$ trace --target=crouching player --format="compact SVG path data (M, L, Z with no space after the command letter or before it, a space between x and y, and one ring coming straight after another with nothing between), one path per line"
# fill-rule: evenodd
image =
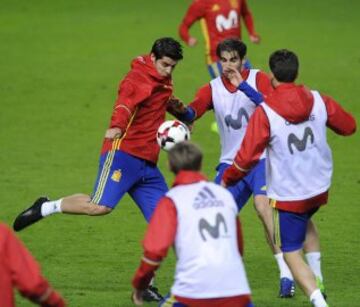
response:
M194 144L187 142L177 143L170 151L168 156L170 169L176 176L173 188L160 200L148 227L143 243L144 255L133 279L132 284L134 288L132 299L136 305L142 305L142 293L148 286L162 260L167 254L169 247L174 246L177 257L175 280L169 295L159 306L233 306L252 307L250 290L241 256L242 250L242 237L240 223L237 217L237 207L230 192L215 183L210 182L200 173L202 158L202 153Z

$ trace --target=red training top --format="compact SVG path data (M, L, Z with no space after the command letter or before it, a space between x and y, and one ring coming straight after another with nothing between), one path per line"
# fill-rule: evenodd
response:
M172 77L163 77L159 75L149 55L136 57L132 62L130 71L125 77L120 84L110 124L110 128L117 127L121 129L123 133L121 140L116 140L104 139L102 153L109 151L114 147L139 158L155 163L157 162L160 149L156 140L156 133L158 128L165 119L165 114L168 107L167 103L173 92Z
M257 36L254 27L253 17L248 7L246 0L194 0L188 9L179 28L179 34L182 40L187 44L190 38L189 29L196 21L201 20L201 25L206 45L206 62L209 64L218 60L216 54L216 48L219 42L220 42L227 38L237 38L241 39L241 27L240 18L243 18L247 29L250 35Z
M13 234L9 228L2 224L0 224L0 303L1 307L13 307L15 304L13 293L13 288L16 288L22 295L35 303L39 303L39 299L42 301L41 306L49 306L60 307L65 306L65 303L61 296L50 287L48 282L41 274L39 266L20 240Z

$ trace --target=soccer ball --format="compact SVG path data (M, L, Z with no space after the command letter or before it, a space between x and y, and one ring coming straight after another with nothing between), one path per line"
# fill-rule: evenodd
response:
M177 143L188 140L190 140L190 132L187 126L183 123L177 120L169 120L162 123L158 129L157 134L157 141L162 150L168 151Z

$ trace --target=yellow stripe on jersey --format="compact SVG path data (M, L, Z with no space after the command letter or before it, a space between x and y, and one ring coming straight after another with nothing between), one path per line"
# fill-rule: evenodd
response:
M172 293L171 296L164 301L164 302L159 305L159 307L171 307L176 303L177 303L175 296Z
M137 112L137 108L136 108L134 113L131 118L123 135L119 138L114 139L112 143L112 149L108 152L100 177L96 190L92 199L92 202L96 204L99 202L103 194L106 183L108 178L115 154L116 150L119 150L122 141L125 137L128 129L132 123L134 119Z
M204 36L205 44L206 61L209 66L212 62L210 54L210 39L207 26L204 18L203 17L200 21L200 24L203 35Z

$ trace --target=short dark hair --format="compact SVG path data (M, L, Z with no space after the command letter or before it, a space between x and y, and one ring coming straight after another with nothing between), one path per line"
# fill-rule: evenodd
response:
M243 60L246 54L247 50L247 46L241 40L233 38L229 38L224 40L217 45L216 52L218 58L221 58L221 53L225 51L229 52L236 51L238 54L241 60Z
M182 170L199 171L201 170L201 167L203 155L201 149L195 144L188 141L184 141L176 144L168 153L168 157L169 165L171 171L176 174Z
M289 83L294 82L298 75L299 63L297 55L293 52L289 50L285 49L281 49L276 51L272 53L269 59L269 65L270 69L277 81L282 82Z
M157 60L162 58L162 57L166 56L176 61L183 59L182 48L182 47L179 42L169 37L165 37L156 40L153 45L151 51L155 56Z

